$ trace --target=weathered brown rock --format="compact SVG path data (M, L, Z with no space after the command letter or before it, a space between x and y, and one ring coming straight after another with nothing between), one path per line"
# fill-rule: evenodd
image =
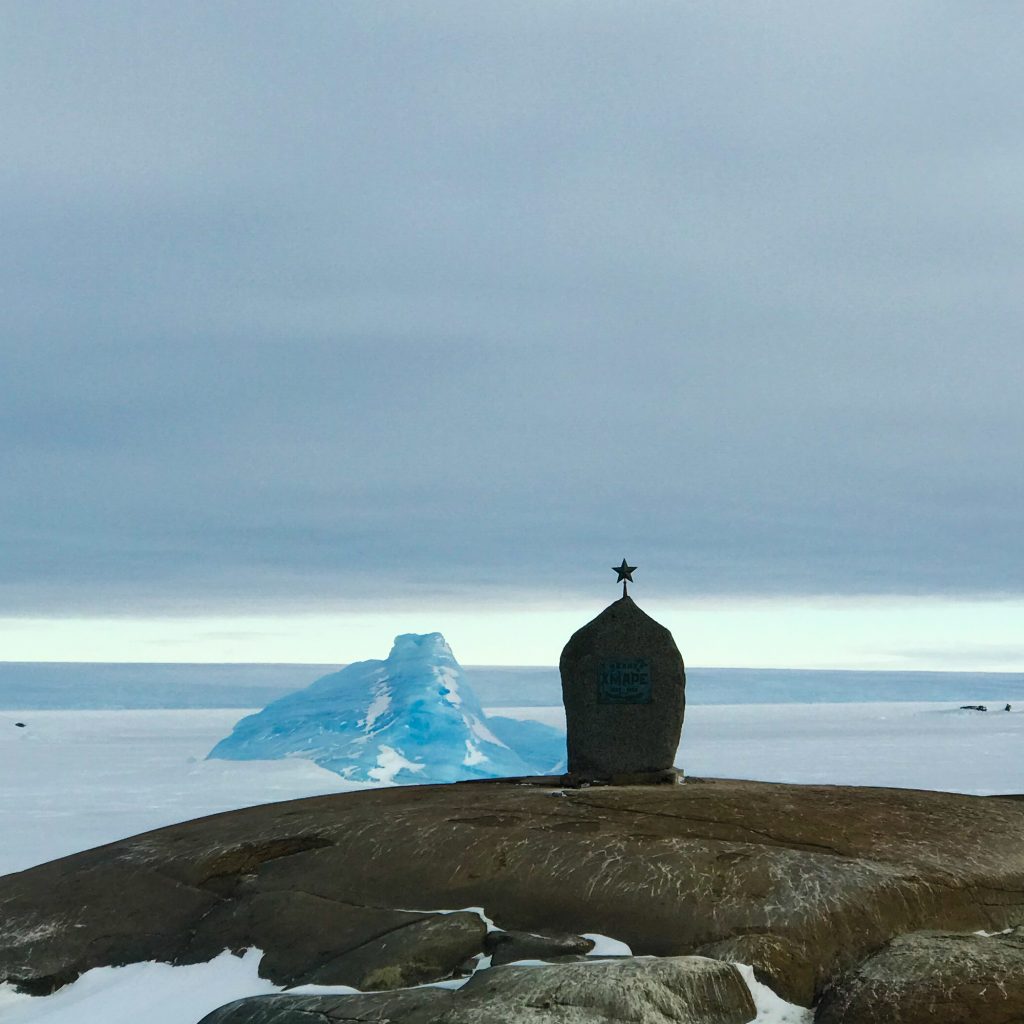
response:
M103 847L73 857L75 870L65 872L66 859L0 879L0 975L26 992L42 996L71 981L91 967L155 960L187 964L211 959L226 948L239 952L253 945L265 951L258 973L280 985L343 984L369 991L443 980L483 948L487 928L476 913L430 914L402 911L325 898L302 891L300 882L294 891L261 891L253 869L263 862L325 845L306 836L242 842L187 870L188 882L166 876L160 865L135 865L140 849L110 859L107 852L123 846ZM37 901L33 882L46 891ZM225 873L228 867L241 872L232 879ZM28 878L27 890L16 882Z
M495 1020L528 1022L532 1024L600 1024L619 1021L638 1024L745 1024L757 1015L747 986L732 965L693 956L643 960L629 959L592 963L501 967L475 974L457 996L444 1024L492 1024Z
M931 792L693 780L679 786L564 789L492 783L381 789L267 805L186 822L0 879L0 977L41 991L96 965L154 959L182 962L208 959L221 934L203 921L221 914L232 945L258 941L272 960L289 956L297 933L285 914L278 930L259 902L299 894L338 905L337 944L341 948L369 920L362 934L391 929L398 913L483 907L500 927L543 934L599 932L628 942L635 954L680 955L741 935L772 933L807 948L816 990L900 933L925 929L998 930L1024 921L1024 803Z
M205 1017L200 1024L307 1024L311 1021L392 1021L403 1024L492 1024L496 1021L514 1021L529 1024L746 1024L757 1015L749 991L737 971L727 964L701 958L681 957L656 960L624 960L525 967L508 966L477 972L462 989L421 999L410 993L390 993L377 996L257 997L230 1004Z
M741 934L700 947L696 952L702 955L730 962L752 965L757 980L767 985L777 994L789 1002L808 1007L812 1005L816 994L815 954L801 940L766 932Z
M56 861L19 874L0 877L0 978L33 995L45 995L68 983L89 967L151 960L174 961L185 954L194 926L219 903L215 895L165 875L158 867L108 857L107 847L76 856L74 869L67 871L67 861ZM87 948L95 942L95 953Z
M486 936L484 951L491 956L491 966L513 963L519 960L549 960L553 958L583 957L591 951L595 944L592 940L576 935L540 935L526 932L508 931L494 931Z
M453 992L431 987L342 996L299 996L285 994L246 998L227 1004L204 1017L198 1024L328 1024L332 1021L407 1024L429 1024L450 1009Z
M1010 935L985 936L973 934L921 933L900 936L844 976L836 980L823 997L815 1017L816 1024L1019 1024L1024 1020L1024 929Z
M326 899L303 892L254 892L248 898L225 900L201 920L183 956L193 960L211 959L226 947L239 952L253 945L266 951L260 965L260 975L286 987L303 984L348 985L365 991L414 985L450 977L459 965L482 950L487 928L476 913L420 914L358 905Z
M572 635L562 653L559 664L566 715L569 776L580 781L624 781L671 773L679 744L685 709L685 673L683 661L670 631L642 611L625 595Z
M486 928L480 917L472 913L425 915L419 920L395 929L376 939L326 962L308 975L308 982L315 984L346 984L366 992L407 987L450 977L468 959L482 951Z

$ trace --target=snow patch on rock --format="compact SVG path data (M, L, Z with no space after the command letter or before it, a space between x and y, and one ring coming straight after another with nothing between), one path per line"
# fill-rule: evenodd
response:
M755 978L753 966L738 963L733 965L738 969L750 991L757 1010L757 1016L751 1024L813 1024L814 1011L786 1001L776 994L772 989Z

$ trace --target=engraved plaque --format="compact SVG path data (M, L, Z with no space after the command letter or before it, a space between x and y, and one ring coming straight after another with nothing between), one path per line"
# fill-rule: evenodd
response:
M650 668L646 659L637 659L608 660L601 663L598 684L598 704L648 704L652 702L652 689Z

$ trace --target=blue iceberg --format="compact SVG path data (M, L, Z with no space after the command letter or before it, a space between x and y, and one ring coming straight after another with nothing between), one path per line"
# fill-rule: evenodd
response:
M349 780L384 783L446 783L458 780L560 773L566 769L565 735L560 731L536 722L486 715L441 633L398 635L388 659L358 662L319 679L306 688L277 699L258 713L239 720L230 735L218 742L207 757L234 760L302 757Z

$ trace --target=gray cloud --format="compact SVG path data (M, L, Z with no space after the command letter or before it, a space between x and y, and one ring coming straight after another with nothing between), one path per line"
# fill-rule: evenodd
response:
M367 599L567 595L594 584L624 554L644 567L650 589L670 593L1021 593L1022 553L1022 198L1021 22L1005 12L940 3L782 6L566 3L398 5L136 3L127 8L41 2L5 10L0 275L0 613L275 608Z

